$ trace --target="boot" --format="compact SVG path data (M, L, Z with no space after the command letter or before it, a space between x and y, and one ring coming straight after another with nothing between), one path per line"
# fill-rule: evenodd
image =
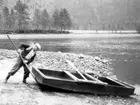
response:
M27 84L27 80L26 82L27 77L25 76L23 76L23 81L21 81L25 84Z
M25 84L27 84L26 78L25 80L24 78L22 82Z
M5 85L10 77L10 74L9 76L8 74L4 81Z

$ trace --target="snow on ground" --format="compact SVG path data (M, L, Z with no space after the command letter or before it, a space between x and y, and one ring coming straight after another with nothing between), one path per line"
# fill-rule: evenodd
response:
M68 93L56 91L52 91L41 89L35 81L31 76L28 79L28 83L30 83L26 85L22 83L23 71L21 68L13 77L11 77L7 84L4 84L3 81L8 72L12 67L14 64L16 60L16 56L15 51L9 50L0 50L0 105L140 105L140 100L139 95L135 95L128 98L124 98L116 96L101 96L82 94L72 93ZM72 59L73 56L76 57L75 53L74 55L68 54L70 56L69 59ZM86 58L86 56L82 55L80 59ZM45 53L47 57L50 53L45 52ZM55 57L58 58L58 54L59 55L57 52ZM77 55L77 60L79 57L79 55ZM41 55L41 52L39 52L39 55ZM97 57L95 58L99 60L99 58Z

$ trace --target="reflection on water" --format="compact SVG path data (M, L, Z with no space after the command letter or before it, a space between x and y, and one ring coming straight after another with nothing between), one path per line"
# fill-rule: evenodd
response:
M140 57L135 57L133 56L132 58L132 56L128 59L127 57L125 60L121 60L116 63L114 67L115 71L116 76L117 74L118 79L120 79L124 81L128 82L132 84L140 84Z
M131 35L131 38L129 34L129 37L120 37L122 36L114 37L90 37L83 38L83 36L78 38L78 35L76 38L72 37L60 38L61 37L57 38L31 39L22 39L14 40L17 46L21 41L23 42L27 42L31 41L38 42L41 44L43 49L42 50L52 51L57 52L57 51L66 52L81 53L90 55L94 56L98 56L101 55L105 57L110 57L108 58L112 59L112 67L114 68L114 72L116 76L117 74L118 79L128 82L132 84L140 84L140 53L139 55L140 49L140 36ZM0 48L6 48L11 49L12 47L11 43L7 40L1 40L0 43Z

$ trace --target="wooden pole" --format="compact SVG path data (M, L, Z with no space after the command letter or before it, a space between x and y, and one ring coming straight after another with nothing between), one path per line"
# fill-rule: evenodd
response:
M7 36L8 38L14 47L14 48L20 57L20 53L18 52L16 47L14 43L9 36L8 34ZM21 59L23 59L22 56Z
M79 74L83 79L87 81L86 77L77 69L71 61L67 60L66 60L69 65L75 70L78 72L76 73L80 73Z
M32 74L30 69L28 65L24 62L24 60L21 55L18 51L14 43L9 36L8 34L7 36L8 38L14 47L14 48L18 54L21 59L23 63L27 68L30 72Z

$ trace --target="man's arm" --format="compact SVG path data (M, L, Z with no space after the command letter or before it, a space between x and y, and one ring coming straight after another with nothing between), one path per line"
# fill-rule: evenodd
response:
M30 47L30 45L25 43L21 43L19 46L19 49L23 50L29 47Z
M19 47L18 51L21 57L23 56L21 54L25 49L31 47L29 45L25 43L21 43L19 46ZM27 60L23 58L23 62L25 63L29 62Z
M34 61L34 60L36 56L36 53L29 61L28 59L28 64Z

